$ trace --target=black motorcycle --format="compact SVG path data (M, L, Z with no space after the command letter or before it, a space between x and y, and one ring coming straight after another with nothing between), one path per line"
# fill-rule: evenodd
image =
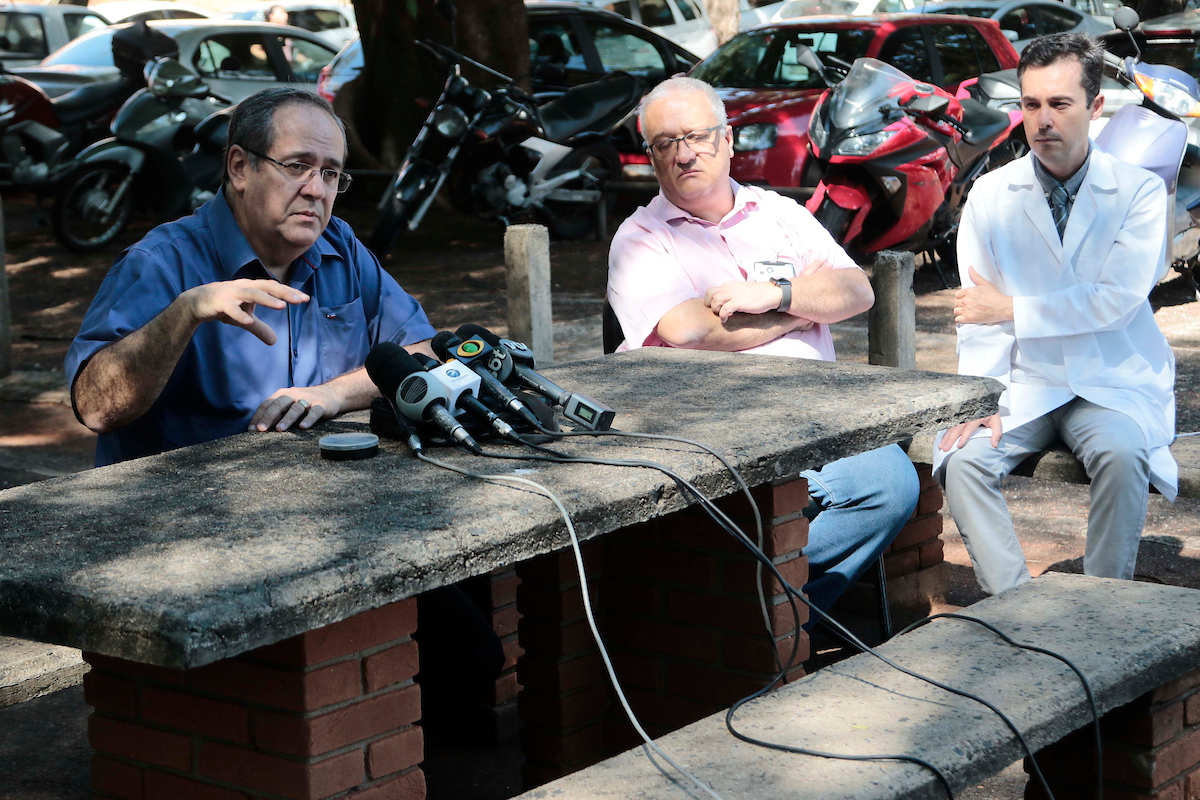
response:
M165 57L146 66L147 87L139 90L119 109L112 123L113 137L95 143L78 154L74 173L62 183L54 202L53 223L57 238L67 248L77 252L95 251L111 243L125 228L135 203L157 209L166 220L191 212L213 197L220 186L231 101L211 92L205 83L176 61Z
M441 60L449 72L444 89L379 203L380 219L367 245L382 261L398 232L416 229L444 183L449 182L449 198L456 208L508 224L514 217L530 211L557 236L569 239L590 233L603 209L603 182L621 171L620 158L609 137L635 110L645 88L639 79L624 73L612 73L601 80L579 86L541 107L507 76L435 42L416 42ZM462 64L470 64L498 78L504 84L489 91L472 85L462 74Z

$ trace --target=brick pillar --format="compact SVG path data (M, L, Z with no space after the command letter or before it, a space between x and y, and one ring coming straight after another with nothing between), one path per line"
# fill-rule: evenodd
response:
M523 651L518 640L518 625L521 615L517 608L517 592L521 581L514 568L500 568L487 575L470 579L459 584L491 624L503 647L504 664L500 675L486 697L481 698L483 718L479 721L483 728L480 732L484 739L494 744L506 738L509 732L504 729L507 722L516 719L516 700L521 687L517 675L516 664Z
M588 564L602 634L630 703L648 733L655 737L700 719L763 687L777 672L754 587L754 560L701 510L693 506L675 514L613 532L589 544ZM526 653L517 666L523 690L518 701L525 726L526 783L533 786L627 749L640 742L608 688L607 677L584 618L573 558L568 550L520 564L521 641ZM798 588L807 582L807 560L798 552L807 542L808 525L801 512L808 500L806 482L801 479L754 490L764 520L765 550L788 581ZM767 573L766 592L776 646L785 660L798 633L780 585ZM719 504L753 538L752 516L741 494L723 499ZM800 663L808 657L808 637L800 631L798 661L789 675L792 680L804 674ZM801 625L808 617L800 606Z
M85 652L93 670L85 677L85 699L94 708L89 719L89 741L94 750L91 781L97 797L142 800L185 798L238 800L265 795L308 800L337 796L366 800L419 800L425 797L425 780L419 764L423 756L419 689L412 680L418 669L417 644L410 639L417 621L416 599L407 599L233 658L191 670L170 670Z
M1109 800L1193 800L1200 797L1200 668L1104 715L1101 724L1104 759L1104 795ZM1037 754L1038 762L1057 800L1090 800L1094 795L1095 777L1094 733L1090 724ZM1026 800L1043 800L1046 794L1032 777L1025 790Z

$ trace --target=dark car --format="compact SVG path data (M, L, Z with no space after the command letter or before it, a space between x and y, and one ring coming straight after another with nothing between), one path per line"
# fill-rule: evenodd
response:
M1056 0L959 0L947 2L930 3L920 7L923 13L932 13L962 15L996 20L1018 53L1035 37L1064 32L1078 32L1098 36L1112 29L1111 24Z
M834 58L848 65L860 57L872 57L887 62L912 77L955 92L960 83L983 73L1017 67L1018 55L994 21L941 15L894 14L873 16L817 17L758 27L738 34L689 73L715 86L724 100L735 140L731 176L740 182L772 186L788 194L804 196L819 180L815 161L808 158L808 130L810 114L826 84L797 61L798 45L805 44L830 64Z

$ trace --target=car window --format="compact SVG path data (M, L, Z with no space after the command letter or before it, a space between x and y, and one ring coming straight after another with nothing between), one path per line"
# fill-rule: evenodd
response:
M4 49L0 50L0 57L43 58L47 55L46 39L41 16L37 14L11 11L0 12L3 24L2 32L7 41Z
M1011 10L1001 17L999 24L1002 29L1013 31L1016 35L1018 40L1022 40L1035 38L1037 34L1033 17L1028 8L1024 7L1019 7Z
M641 24L650 27L655 27L674 24L674 18L666 0L636 0L641 18Z
M1038 6L1036 10L1040 20L1041 35L1071 31L1080 24L1082 18L1078 13L1066 7Z
M312 42L306 40L290 37L279 37L281 49L291 69L293 77L296 81L314 83L318 80L321 69L329 63L335 54L330 50Z
M817 89L826 86L820 76L811 73L797 61L800 43L806 45L821 55L834 55L849 63L864 55L875 33L874 29L842 29L838 30L788 30L753 31L738 35L694 71L692 76L721 88L763 88L782 87L798 89Z
M692 21L698 19L701 15L692 0L675 0L678 9L684 21Z
M289 12L288 24L313 32L320 32L328 30L334 30L349 27L348 23L337 11L330 9L296 9Z
M198 73L206 77L227 78L244 78L277 81L277 76L270 63L265 44L260 35L255 33L230 33L217 35L204 40L197 49L193 58L193 63Z
M623 71L649 80L656 83L666 77L666 64L662 54L654 43L624 30L613 27L601 22L589 20L587 25L604 72Z
M569 19L539 20L531 17L528 22L529 32L531 75L541 88L574 86L595 80L598 76L588 70L578 36Z
M968 35L973 45L980 64L980 74L1001 70L1001 65L992 49L980 31L972 27L968 27Z
M185 10L172 9L166 12L166 19L202 19L206 18L203 14L196 12Z
M632 4L631 0L618 0L620 1L610 3L604 6L604 8L631 20L633 19L632 8Z
M880 52L880 59L891 64L909 76L920 81L933 81L932 68L921 27L906 27L898 30L889 37Z
M112 45L112 28L83 36L71 42L42 61L43 65L52 66L61 64L87 66L113 66Z
M995 9L988 7L942 7L935 9L929 9L930 13L961 15L969 16L979 18L990 18Z
M980 74L980 67L968 33L975 30L966 25L935 25L929 29L942 64L943 75L942 80L943 86L952 86Z
M873 13L896 13L906 11L909 7L901 0L881 0L873 9Z
M63 19L69 41L91 31L107 27L108 23L96 14L64 13Z

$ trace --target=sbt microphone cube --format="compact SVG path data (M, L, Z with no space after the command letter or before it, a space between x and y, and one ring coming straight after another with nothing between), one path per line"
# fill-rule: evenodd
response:
M481 383L479 376L472 369L457 361L451 360L429 371L430 374L436 376L443 382L450 396L448 403L450 408L454 410L456 415L464 415L464 410L456 408L459 398L464 394L469 394L477 397Z

